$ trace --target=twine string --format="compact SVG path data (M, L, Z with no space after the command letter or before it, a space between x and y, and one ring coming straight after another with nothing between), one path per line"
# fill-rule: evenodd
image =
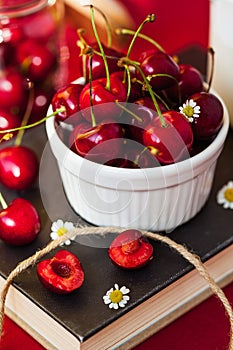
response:
M70 239L78 235L97 234L104 235L107 233L118 233L122 231L122 228L116 227L91 227L78 227L69 231L62 236L46 245L43 249L39 250L33 255L18 264L14 270L8 276L0 293L0 337L2 336L5 308L6 299L8 291L15 277L19 276L24 271L28 268L34 265L43 257L50 252L58 247L68 239ZM182 245L177 243L170 238L159 234L146 231L141 231L143 235L151 239L164 243L176 251L195 267L201 276L205 279L212 291L218 298L220 300L224 307L230 322L230 335L229 350L233 350L233 311L229 302L223 291L213 279L198 255L192 253Z

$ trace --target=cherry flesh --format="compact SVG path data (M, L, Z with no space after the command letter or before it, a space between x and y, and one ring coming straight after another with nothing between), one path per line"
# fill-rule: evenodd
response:
M67 294L72 292L80 288L84 281L84 272L81 264L77 256L67 250L59 250L51 259L43 260L37 264L37 273L39 280L43 286L52 292L59 294Z
M152 260L153 256L153 247L148 241L145 237L143 237L140 231L134 229L130 229L124 231L117 236L113 241L110 246L108 252L109 256L113 263L120 267L127 269L136 269L145 266L148 262Z

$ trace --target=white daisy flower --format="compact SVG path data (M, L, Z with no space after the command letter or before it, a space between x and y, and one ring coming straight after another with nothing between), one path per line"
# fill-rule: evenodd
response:
M184 106L179 107L179 111L189 120L187 121L193 122L194 118L198 118L201 111L200 110L200 105L199 107L193 99L189 99L191 100L187 100L183 105Z
M231 208L229 209L233 209L233 181L229 181L228 183L221 188L217 194L217 203L223 205L224 208L226 209Z
M59 219L58 220L52 223L50 236L52 240L55 240L74 228L74 226L72 222L63 222L63 220ZM66 240L64 243L66 245L70 245L72 240L76 237L75 236L70 239ZM62 246L64 244L62 243L61 243Z
M126 305L130 298L127 294L131 291L130 290L124 286L120 288L118 284L114 284L114 288L112 288L109 290L107 292L105 296L103 296L103 300L105 304L107 304L112 310L112 308L116 310L120 307L122 308Z

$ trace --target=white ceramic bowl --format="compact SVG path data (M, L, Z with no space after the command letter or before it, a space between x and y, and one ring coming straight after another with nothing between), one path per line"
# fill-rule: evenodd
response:
M211 191L217 160L222 150L229 126L229 115L223 102L224 110L224 123L217 136L207 148L195 156L175 164L153 168L135 169L117 168L99 164L85 159L72 152L60 139L55 129L54 118L46 119L46 129L50 145L57 162L66 195L71 206L77 214L92 224L100 226L113 226L137 228L146 230L161 231L170 231L194 217L202 208L206 202Z

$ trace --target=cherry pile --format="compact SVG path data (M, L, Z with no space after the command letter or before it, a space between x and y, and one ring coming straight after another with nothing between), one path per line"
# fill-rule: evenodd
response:
M67 132L67 127L62 129L59 135L72 151L83 157L96 162L116 167L137 168L151 167L170 164L181 161L199 152L209 145L217 134L223 123L223 107L218 97L209 92L210 86L204 82L203 76L197 68L188 64L181 64L158 44L154 42L153 48L144 52L140 52L133 61L130 57L134 40L146 40L145 36L140 38L140 32L146 23L154 21L154 15L148 15L146 19L135 33L128 47L128 51L124 53L102 44L95 27L94 20L94 8L90 6L93 30L97 41L91 43L87 43L82 32L79 40L80 51L83 61L83 71L84 85L79 81L73 82L64 86L55 93L52 100L53 111L63 107L63 111L55 116L57 125L63 126L67 124L72 128L72 132Z

